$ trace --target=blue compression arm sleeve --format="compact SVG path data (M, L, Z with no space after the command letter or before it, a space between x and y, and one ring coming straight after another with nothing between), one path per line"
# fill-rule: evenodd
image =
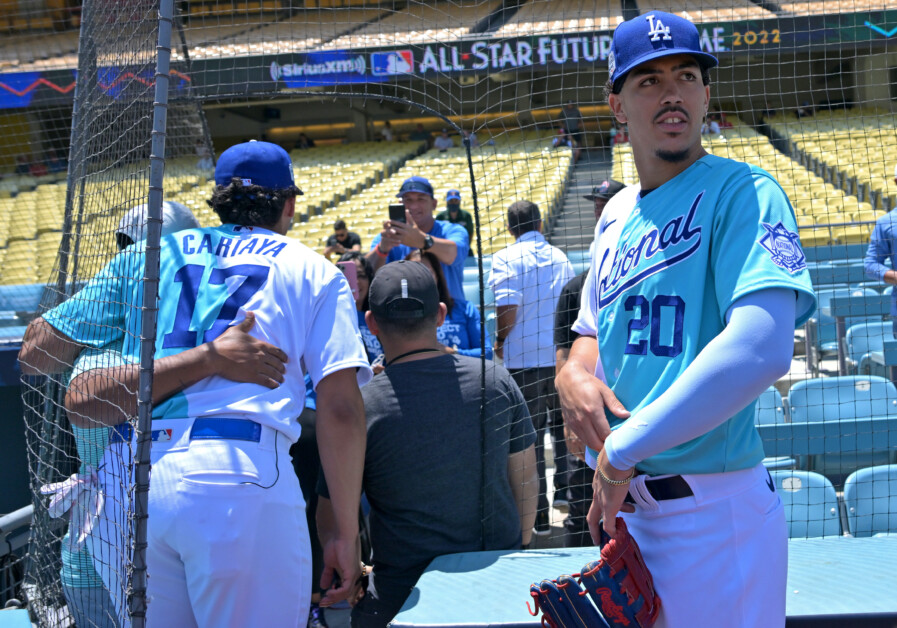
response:
M629 469L641 461L708 432L750 404L779 377L789 370L793 353L793 335L796 307L795 292L785 289L767 289L743 296L729 308L726 328L700 352L693 362L667 391L623 423L606 441L604 445L610 465L619 470Z

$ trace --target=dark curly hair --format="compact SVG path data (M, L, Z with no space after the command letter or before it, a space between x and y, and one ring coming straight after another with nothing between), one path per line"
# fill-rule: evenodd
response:
M234 177L230 184L225 186L219 185L214 189L211 199L206 202L217 213L222 223L238 224L244 226L272 227L277 223L283 212L286 202L300 193L299 188L273 189L255 185L244 185L240 178Z

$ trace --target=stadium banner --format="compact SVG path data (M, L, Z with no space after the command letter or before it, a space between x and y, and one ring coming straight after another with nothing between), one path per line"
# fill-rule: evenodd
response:
M543 68L550 70L597 63L605 66L610 48L611 30L502 39L469 37L453 42L385 48L289 53L261 56L194 60L190 74L183 68L171 70L173 92L184 91L190 83L195 95L205 99L280 92L297 89L425 78L443 74L508 72L523 69ZM849 44L871 46L884 45L897 36L897 11L884 11L698 24L703 50L724 57L730 54L766 52L789 53ZM71 102L75 76L75 70L0 74L0 109L17 108ZM117 98L130 82L149 83L153 77L135 74L126 68L101 68L98 86L111 98Z
M41 107L63 104L70 104L73 100L77 71L73 69L68 69L57 71L42 71L7 73L0 74L0 109L9 109L24 108L32 106Z

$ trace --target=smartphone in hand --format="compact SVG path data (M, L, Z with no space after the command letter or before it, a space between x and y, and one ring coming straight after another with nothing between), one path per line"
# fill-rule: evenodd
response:
M405 209L404 204L389 204L389 220L399 222L406 223L405 213Z
M353 297L357 299L359 291L358 289L357 274L357 267L355 261L344 261L340 262L337 262L337 264L345 275L352 291Z

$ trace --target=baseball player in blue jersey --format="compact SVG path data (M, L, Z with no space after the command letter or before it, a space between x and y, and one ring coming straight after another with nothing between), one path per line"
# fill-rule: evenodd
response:
M789 370L793 348L793 330L810 316L816 305L790 202L774 179L758 167L708 155L701 146L700 131L710 101L709 71L718 61L701 50L697 29L684 18L654 10L623 23L615 31L609 58L608 102L617 121L628 126L640 184L624 189L609 202L598 223L591 265L574 331L581 333L556 381L567 423L588 446L596 472L589 524L595 539L601 518L606 532L615 537L615 518L620 512L642 552L663 603L658 626L784 626L787 564L787 531L783 506L763 465L763 445L753 424L753 403L759 394Z
M336 534L324 549L323 587L330 587L325 602L347 597L360 575L360 559L356 543L366 424L359 389L371 376L355 318L352 292L340 270L300 243L285 236L294 217L296 188L288 155L280 147L264 142L250 142L229 148L217 161L215 190L209 203L224 223L220 227L188 230L162 238L155 359L175 356L215 338L253 311L256 322L251 335L276 343L289 357L280 387L231 382L219 376L205 377L153 407L152 484L149 497L147 621L150 626L297 626L307 621L311 586L308 535L301 492L287 452L299 435L298 417L305 403L304 373L309 373L318 396L317 438L328 486L337 487ZM35 332L55 339L55 361L69 362L84 346L99 347L121 337L124 358L136 358L139 352L141 287L146 248L138 244L121 253L77 295L45 315L44 327ZM40 371L39 348L30 353Z

